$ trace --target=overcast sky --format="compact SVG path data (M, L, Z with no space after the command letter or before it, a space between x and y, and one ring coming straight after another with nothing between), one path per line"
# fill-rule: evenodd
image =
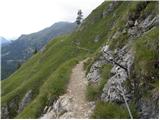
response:
M18 38L21 34L27 34L35 32L47 27L51 26L54 23L60 21L67 21L74 22L77 16L77 13L78 9L82 9L84 17L88 16L89 13L103 2L105 0L0 0L0 36L2 36L8 39Z

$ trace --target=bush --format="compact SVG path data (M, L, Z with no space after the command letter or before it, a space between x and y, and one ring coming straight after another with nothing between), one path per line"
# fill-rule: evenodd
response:
M86 94L87 100L92 101L92 100L96 100L99 96L100 95L99 90L99 89L98 85L90 85L86 87L88 88L87 89Z

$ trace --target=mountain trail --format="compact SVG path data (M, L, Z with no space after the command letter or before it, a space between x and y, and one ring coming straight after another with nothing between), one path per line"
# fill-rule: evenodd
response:
M70 79L67 90L67 93L59 97L59 99L54 103L53 108L50 112L46 113L42 118L59 118L63 119L70 118L74 118L81 119L90 118L91 114L93 110L93 104L95 103L87 101L85 96L86 88L87 84L88 84L87 80L85 76L85 72L83 68L83 65L86 60L86 59L80 62L72 69L72 73ZM62 107L59 109L57 106L57 105Z
M73 68L71 76L70 82L68 86L67 93L69 96L73 96L73 111L75 116L73 117L78 118L85 118L86 115L83 115L88 111L90 111L90 106L87 104L88 102L85 97L86 88L87 84L87 80L85 76L85 71L83 69L83 64L85 61L86 60L82 61Z

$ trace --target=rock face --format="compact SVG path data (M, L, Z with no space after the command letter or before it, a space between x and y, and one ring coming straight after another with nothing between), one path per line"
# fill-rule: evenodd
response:
M7 105L6 106L2 106L1 109L1 116L2 114L1 118L4 119L9 119L9 113Z
M102 64L103 64L101 60L100 60L98 61L97 61L92 65L90 70L87 76L87 79L92 82L97 82L100 78L100 72L99 68L101 68Z
M101 94L101 99L104 101L109 101L113 102L122 103L124 102L124 99L122 93L126 96L127 97L125 97L128 102L131 97L131 95L129 92L125 87L124 84L127 80L129 76L129 72L133 63L134 58L131 51L127 52L127 46L125 46L117 52L115 57L112 56L111 51L105 49L105 46L103 49L104 52L103 53L106 59L107 60L113 63L114 66L113 67L111 70L112 75L113 75L108 81L105 85L103 91L102 96Z
M49 107L46 106L46 109L43 109L47 112L40 118L42 119L46 119L44 118L51 119L69 119L78 118L76 117L81 118L89 118L91 114L93 109L94 109L95 103L91 102L85 104L84 106L92 106L90 110L91 111L86 111L84 110L83 112L83 116L77 116L76 111L74 110L78 109L83 109L83 108L80 107L82 106L78 106L78 102L77 104L74 104L74 97L69 96L66 94L64 95L59 97L59 99L53 103L53 105Z
M131 50L129 50L128 45L125 46L121 49L115 51L115 53L113 51L109 50L109 46L107 45L103 47L102 48L102 56L98 60L94 62L88 74L87 75L88 81L94 82L95 83L99 81L100 79L100 69L104 64L111 63L113 64L113 68L111 70L112 76L105 85L103 89L103 94L102 92L101 99L104 101L108 101L120 103L124 103L124 98L123 100L122 91L126 97L127 102L128 101L130 100L132 95L131 95L130 91L129 91L125 88L124 83L128 80L130 71L134 60L134 58L133 54ZM114 53L114 57L113 54L113 52Z
M159 93L156 91L152 91L154 92L151 98L147 99L145 99L143 98L139 100L138 105L139 105L138 108L139 109L141 118L145 119L150 118L156 119L154 118L158 119L159 117L159 108L158 110L159 103L158 105L159 99Z
M32 96L32 90L29 90L25 95L21 102L20 101L18 112L21 112L25 107L31 100Z
M18 97L16 97L13 99L7 104L1 106L2 110L1 108L1 114L2 116L1 117L2 119L11 118L11 117L16 115L17 114L18 104L17 105L18 101Z
M151 15L148 16L144 19L140 20L142 19L138 19L135 21L128 20L127 27L128 25L128 34L133 37L138 36L139 36L150 29L154 26L158 25L159 24L158 20L159 22L159 17L158 16L154 16L154 17Z

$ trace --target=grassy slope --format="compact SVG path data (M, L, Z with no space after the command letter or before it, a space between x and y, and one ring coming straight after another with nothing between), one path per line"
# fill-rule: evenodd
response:
M65 92L65 89L68 82L71 70L76 63L81 60L89 56L98 55L94 53L96 53L104 43L115 44L109 41L110 36L114 34L117 29L123 27L126 22L128 10L130 9L133 4L128 4L128 2L121 4L109 14L106 17L102 18L102 14L104 9L108 6L109 2L104 2L101 6L96 9L86 18L84 22L78 30L67 36L62 36L57 38L53 41L50 41L43 52L39 52L26 62L25 64L6 80L2 81L2 106L7 104L16 97L19 100L15 102L18 105L20 101L24 96L28 90L32 89L33 93L33 97L31 101L22 112L17 115L15 108L11 109L10 107L10 117L12 118L16 117L17 118L38 118L46 104L50 104L50 101L54 100L56 97ZM80 49L74 45L75 42L80 42L79 47L89 49L89 51L82 49ZM100 36L100 40L95 44L94 40L98 34L99 38ZM122 46L118 44L124 42L120 42L114 41L116 46ZM112 15L114 11L115 15ZM115 47L113 44L113 48Z
M9 108L10 116L12 118L16 117L19 118L37 118L40 114L43 109L49 102L65 92L65 87L69 78L71 71L72 67L74 66L76 62L81 60L88 56L88 55L92 53L82 49L80 49L74 45L74 44L77 39L80 43L80 47L89 49L95 51L104 41L103 39L96 43L93 42L96 35L94 31L99 31L97 34L101 35L104 29L102 29L100 33L100 28L105 27L106 21L100 17L96 20L96 24L92 24L87 20L81 27L85 26L84 31L77 31L70 35L57 38L53 41L49 42L44 51L38 53L28 60L25 64L6 80L2 81L2 106L6 105L11 102L15 98L17 98L16 101L17 106L24 96L28 90L33 90L33 96L32 100L22 112L17 116L16 108ZM102 12L103 9L100 7L92 13L99 15L99 12ZM96 16L91 14L87 19L92 19ZM106 5L105 2L102 6ZM103 20L103 25L101 24ZM87 32L90 31L90 33Z
M158 27L154 27L139 38L134 38L134 43L132 46L135 52L135 59L133 73L133 77L137 76L141 76L139 78L135 78L138 80L134 80L139 84L149 86L146 88L143 86L138 86L138 88L140 88L135 91L135 99L141 96L147 95L149 99L152 95L152 91L156 89L157 92L159 87L158 84L158 68L155 68L155 63L157 63L158 59L158 35L159 37L158 30L159 32ZM131 5L126 2L125 4L121 4L114 12L115 15L116 13L116 18L119 14L122 16L119 16L111 30L108 34L110 34L106 37L110 38L110 36L114 35L116 31L120 31L124 29L127 22L128 16L131 12L135 12L137 5L139 5L143 2L131 2ZM122 114L117 112L117 113L114 111L121 111L122 108L118 105L109 105L109 103L105 103L101 102L98 101L97 105L92 117L95 118L127 118L128 113L122 110ZM122 34L115 39L105 41L109 44L110 49L114 50L114 49L119 47L119 48L123 47L128 41L129 37L127 33L126 34ZM154 16L158 14L158 4L155 2L150 2L145 9L141 11L140 17L144 18L151 14ZM88 86L87 92L87 96L89 100L99 100L99 96L102 92L101 88L100 90L99 88L104 85L102 84L101 84L97 86ZM88 72L91 66L99 55L100 54L94 54L92 58L86 62L85 67L87 71ZM130 105L134 118L138 118L137 112L133 112L135 111L135 105ZM106 73L105 75L107 75L107 70L102 68L101 72L102 82L103 84L104 78L106 83L107 81L103 75L103 73ZM116 108L113 110L111 110L111 107ZM140 96L140 91L142 92Z

